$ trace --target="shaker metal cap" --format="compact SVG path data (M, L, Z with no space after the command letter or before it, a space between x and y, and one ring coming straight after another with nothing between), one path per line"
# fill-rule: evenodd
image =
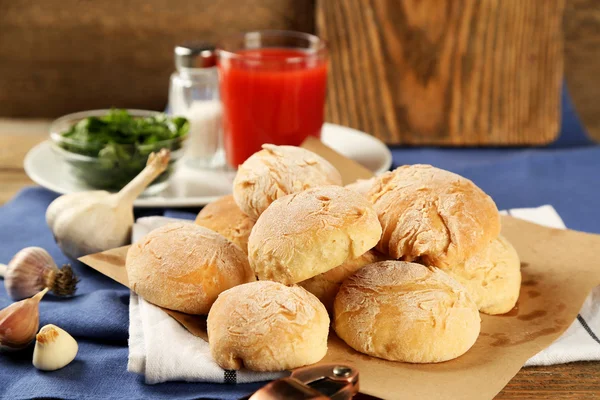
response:
M213 44L206 42L188 42L183 44L175 46L174 50L175 60L175 65L177 70L184 68L208 68L216 66L216 58L215 47Z

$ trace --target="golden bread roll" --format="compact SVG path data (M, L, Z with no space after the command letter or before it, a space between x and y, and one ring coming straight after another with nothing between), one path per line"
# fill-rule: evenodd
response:
M196 224L207 228L219 233L232 242L237 245L246 253L247 253L249 235L254 224L253 220L240 210L234 200L232 195L228 195L220 198L204 207L199 213L195 221Z
M378 214L383 230L382 238L376 249L397 259L412 261L420 258L427 264L443 268L450 265L461 264L483 248L500 233L500 217L494 201L471 181L456 174L427 165L412 165L400 167L379 177L367 195Z
M333 303L336 295L342 282L361 268L369 264L387 259L384 255L374 250L370 250L357 258L349 260L338 266L328 271L308 279L297 284L301 286L314 295L321 301L329 312L333 312Z
M133 244L128 251L126 259L126 268L131 289L147 301L162 307L191 314L207 314L212 304L221 292L234 286L255 280L255 276L249 266L246 255L241 249L219 234L206 228L189 223L176 222L165 225L152 231L139 242Z
M256 222L249 239L248 250L250 265L260 280L271 280L287 284L297 283L327 271L340 265L348 260L355 259L376 245L381 235L381 227L374 210L366 198L358 193L340 186L322 186L286 196L274 201L263 213Z
M339 171L325 159L310 151L299 147L289 146L277 146L265 143L262 150L249 157L238 169L233 185L233 194L236 202L242 211L255 220L273 201L289 194L299 192L312 187L326 185L342 185L342 179Z
M245 367L254 371L281 371L319 362L327 353L327 340L329 329L329 317L324 307L317 298L298 286L289 287L275 282L259 281L238 286L221 293L209 312L207 324L210 351L217 364L226 370L239 369Z
M387 360L417 363L429 363L446 361L461 356L475 343L480 331L480 318L477 307L463 287L440 269L401 261L382 261L364 267L343 282L334 302L334 328L339 337L357 351Z
M520 259L515 249L504 237L500 236L474 256L470 258L462 265L448 267L444 270L464 286L470 294L481 312L492 315L505 313L511 310L518 300L521 282Z
M366 179L360 179L352 183L345 185L346 188L353 190L364 195L368 195L367 194L373 186L377 178L373 177L374 178Z

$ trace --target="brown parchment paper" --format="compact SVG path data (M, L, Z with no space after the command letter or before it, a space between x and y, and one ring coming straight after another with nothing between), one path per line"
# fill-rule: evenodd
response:
M516 248L520 256L523 277L520 297L514 310L502 316L489 316L482 314L482 329L476 344L463 356L445 363L420 365L386 361L358 353L350 348L331 331L328 352L323 362L334 362L354 365L359 370L361 392L387 399L492 399L520 369L526 360L551 344L574 321L581 306L592 288L600 284L600 236L573 231L547 228L504 215L502 219L502 232ZM82 262L128 287L125 265L127 246L80 258ZM165 310L192 333L206 340L206 318ZM343 158L334 164L343 171L348 180L355 162ZM326 149L318 154L326 156L330 149Z

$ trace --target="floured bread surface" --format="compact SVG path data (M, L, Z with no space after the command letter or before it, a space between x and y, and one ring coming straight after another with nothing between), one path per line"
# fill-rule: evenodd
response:
M262 150L254 154L239 166L233 185L233 194L236 202L242 211L253 219L258 218L263 211L274 201L289 194L298 192L312 187L324 185L342 185L342 179L339 171L325 159L310 151L299 147L289 146L277 146L265 143Z
M500 217L494 201L471 181L456 174L427 165L412 165L400 167L379 177L367 195L378 214L383 230L383 235L377 249L393 258L411 261L421 258L425 263L443 268L448 265L461 264L483 248L500 234Z
M196 224L207 228L219 233L232 242L237 245L246 253L247 253L249 235L254 224L254 220L241 211L235 202L232 195L228 195L220 198L204 207L199 213L195 221Z
M288 287L279 283L267 281L259 281L238 286L220 294L210 311L207 323L210 351L217 364L227 370L237 370L243 367L256 371L281 371L316 363L324 357L327 351L327 338L329 330L329 317L324 307L317 298L299 286Z
M466 261L464 265L450 266L444 270L462 284L470 294L481 312L488 314L503 314L511 310L515 305L519 296L521 280L520 260L515 249L504 237L500 236L496 239L492 240L488 246Z
M132 245L127 253L126 266L130 287L136 293L149 302L170 309L192 314L207 314L212 304L221 292L237 285L256 280L249 266L246 255L241 249L219 234L206 228L187 223L171 223L152 231L139 242Z
M250 265L260 280L271 280L287 284L300 282L332 269L349 260L357 258L375 246L381 235L381 227L374 210L366 198L358 193L339 186L322 186L286 196L274 201L271 205L258 219L250 235L248 247Z
M375 183L377 179L376 177L372 177L374 178L366 179L360 179L352 183L345 185L346 188L353 190L364 195L368 195L367 194L371 189Z
M480 331L480 317L476 306L464 288L455 280L439 269L418 264L399 261L384 261L365 266L343 282L334 302L334 328L339 337L357 351L383 359L416 363L430 363L446 361L461 356L475 343Z
M297 285L301 286L317 297L324 305L329 312L333 312L333 303L336 295L342 282L361 268L369 264L380 261L385 260L386 256L374 250L370 250L357 258L349 260L338 266L328 271L301 282Z

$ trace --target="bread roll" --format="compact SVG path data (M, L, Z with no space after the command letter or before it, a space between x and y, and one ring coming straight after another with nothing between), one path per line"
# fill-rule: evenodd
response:
M289 146L277 146L265 143L262 150L254 154L239 167L233 185L233 194L236 202L242 211L249 216L255 219L274 201L286 195L304 190L312 187L324 185L342 185L342 179L340 173L326 160L313 152L299 147Z
M349 260L357 258L377 244L381 235L381 227L373 209L364 196L340 186L322 186L286 196L275 201L271 205L258 219L251 233L248 244L250 265L260 280L271 280L287 284L297 283L327 271Z
M329 328L329 317L323 305L312 295L302 288L295 286L289 287L275 282L259 281L238 286L221 293L209 312L207 324L210 351L217 364L226 370L239 369L243 366L253 371L281 371L315 363L321 360L327 352L327 340Z
M336 295L342 282L361 268L369 264L386 259L384 255L374 250L371 250L356 258L345 262L341 265L321 274L315 276L298 284L317 297L324 305L329 312L333 312L333 303Z
M247 254L248 240L254 221L239 209L231 194L220 198L204 207L198 215L195 221L196 224L207 228L219 233L232 242L237 245Z
M469 180L456 174L427 165L414 165L400 167L379 177L367 195L378 214L383 230L383 235L377 249L395 259L410 261L420 258L428 264L443 268L450 265L462 264L500 234L500 216L493 200Z
M159 306L191 314L207 314L212 304L221 292L234 286L256 280L250 268L245 253L238 247L219 234L206 228L189 223L171 223L152 231L139 242L132 245L127 253L126 268L131 289L146 300Z
M364 195L368 195L367 194L373 186L377 178L373 177L374 178L366 179L360 179L352 183L345 185L345 187L351 190L353 190Z
M480 331L480 317L476 306L464 288L452 278L439 269L418 264L398 261L384 261L365 266L343 282L334 302L334 328L339 337L357 351L387 360L417 363L429 363L446 361L462 355L475 343Z
M495 239L481 251L466 261L463 265L451 266L444 270L464 286L470 294L481 312L492 315L505 313L511 310L518 300L521 282L520 261L516 250L504 237Z

